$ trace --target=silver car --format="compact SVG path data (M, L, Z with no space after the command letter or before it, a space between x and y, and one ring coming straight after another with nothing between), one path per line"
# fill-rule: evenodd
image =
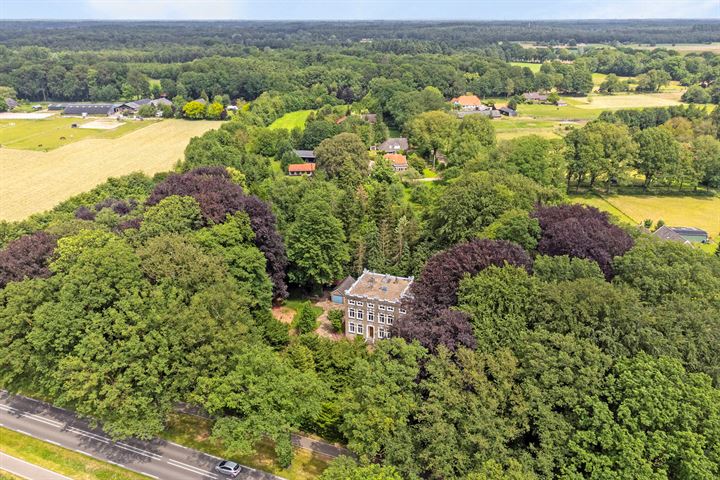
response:
M227 476L233 477L237 477L242 469L240 465L234 462L226 460L222 460L217 466L216 464L215 470L220 473Z

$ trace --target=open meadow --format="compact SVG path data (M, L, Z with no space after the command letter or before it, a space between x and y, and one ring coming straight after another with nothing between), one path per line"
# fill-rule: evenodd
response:
M669 226L689 226L696 227L706 230L711 238L717 240L720 230L720 196L631 195L615 195L584 194L571 196L572 201L593 206L619 218L623 222L638 225L646 219L650 219L656 222L661 219Z
M154 120L146 121L130 121L121 123L109 118L89 118L85 119L64 117L55 115L44 119L17 119L5 120L0 117L0 145L4 148L22 149L42 151L49 151L84 139L95 138L109 139L122 137L124 135L154 123ZM82 128L86 126L101 123L106 124L116 128ZM76 124L81 128L72 128L72 124Z
M121 176L136 171L152 174L171 169L175 163L183 157L183 152L191 137L200 135L220 125L219 121L164 120L114 139L89 138L46 152L0 148L0 219L5 220L20 220L31 214L44 211L73 195L87 191L111 177ZM115 133L118 129L101 132Z
M268 128L277 129L283 128L289 130L296 128L304 129L306 120L308 117L314 110L300 110L298 111L290 112L275 120Z

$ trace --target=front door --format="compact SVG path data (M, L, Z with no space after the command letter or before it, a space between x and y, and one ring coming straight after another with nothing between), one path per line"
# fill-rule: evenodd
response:
M367 338L370 342L374 342L374 326L369 326L371 325L367 326Z

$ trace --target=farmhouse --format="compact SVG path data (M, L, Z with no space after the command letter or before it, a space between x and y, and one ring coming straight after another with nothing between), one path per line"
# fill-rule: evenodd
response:
M395 172L407 171L408 167L408 162L406 156L401 154L395 153L388 153L384 155L385 159L389 160Z
M316 163L304 163L300 164L290 164L288 167L288 176L301 176L305 175L311 177L316 169Z
M141 106L152 103L152 99L144 98L146 99L141 99L130 102L128 102L118 105L114 109L115 113L122 113L126 114L128 113L133 114L137 113Z
M332 296L342 297L345 313L345 336L352 338L360 336L368 342L373 343L379 339L390 338L390 330L395 320L406 316L406 311L402 306L402 301L410 297L409 290L413 282L413 277L401 277L372 272L364 270L363 274L356 280L343 292L334 291Z
M371 147L372 150L376 150L383 151L389 153L395 153L399 151L407 151L409 146L407 138L401 137L397 138L389 138L384 142L378 145Z
M526 101L533 102L546 102L548 98L548 95L542 94L538 92L528 92L530 93L525 93L524 92L523 97Z
M463 95L453 98L450 102L456 107L458 107L463 110L474 110L489 109L490 107L483 105L479 97L475 95Z
M708 240L708 235L706 231L695 227L674 227L662 226L655 231L653 235L661 239L681 242L686 244L697 243L706 243Z
M294 153L299 157L305 162L315 162L316 158L315 152L312 150L294 150Z
M80 115L84 116L93 115L112 115L115 110L115 105L102 103L92 104L88 104L72 103L65 106L62 113L64 115Z

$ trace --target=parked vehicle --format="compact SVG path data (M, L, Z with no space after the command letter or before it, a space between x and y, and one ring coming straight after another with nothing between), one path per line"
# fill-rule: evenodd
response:
M220 473L232 477L237 477L240 472L243 468L238 464L228 460L222 460L215 468L215 470Z

